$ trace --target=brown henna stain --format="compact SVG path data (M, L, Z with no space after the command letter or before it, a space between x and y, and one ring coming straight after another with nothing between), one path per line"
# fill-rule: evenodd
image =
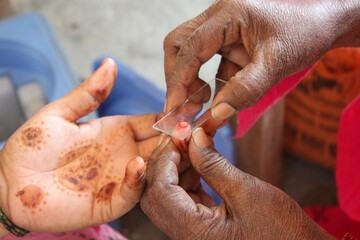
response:
M97 109L98 105L94 104L92 105L91 105L88 107L87 107L85 111L88 112L95 111L93 110Z
M98 169L96 168L91 168L86 177L86 180L90 181L94 179L94 178L98 176ZM82 178L82 175L78 176Z
M117 186L117 183L113 182L110 182L105 185L94 195L95 197L96 202L99 203L109 204L111 201L112 196L116 186Z
M102 102L105 101L107 94L108 90L105 88L101 88L103 89L97 89L95 93L99 100L100 101Z
M28 208L35 208L40 205L44 197L44 194L42 190L39 186L32 184L25 186L22 190L18 191L16 195L15 196L20 198L21 201L24 206Z
M61 155L58 159L58 165L57 163L58 168L62 167L76 159L79 158L88 151L91 147L91 145L89 144L87 145L73 149L70 147L71 149L67 152L66 153Z
M134 138L134 136L132 132L129 127L130 126L124 125L122 125L110 132L110 133L106 138L106 142L105 140L106 145L110 145L111 146L119 144L119 141L127 138L130 137L130 138Z
M143 131L141 130L151 129L152 127L152 123L156 121L154 121L154 117L153 115L149 115L147 116L143 116L139 117L134 121L134 125L136 125L138 130Z
M69 190L81 192L87 191L91 191L96 187L99 180L103 174L106 162L106 155L102 152L102 148L100 144L95 144L83 146L84 147L77 147L70 150L58 159L60 164L69 163L59 169L58 174L58 182L64 187Z
M39 127L29 127L21 131L21 138L20 136L21 141L24 146L33 148L39 146L43 140L44 138L43 130Z

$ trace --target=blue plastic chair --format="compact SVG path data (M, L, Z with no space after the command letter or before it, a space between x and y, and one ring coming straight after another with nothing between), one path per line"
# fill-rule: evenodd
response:
M51 102L63 96L79 84L79 82L74 72L70 66L64 55L60 45L53 31L45 19L37 13L29 13L10 18L0 22L0 76L5 75L11 79L15 88L27 83L35 81L39 83L46 98L46 102ZM94 114L81 119L86 120L94 118ZM0 143L0 149L4 146L5 140Z

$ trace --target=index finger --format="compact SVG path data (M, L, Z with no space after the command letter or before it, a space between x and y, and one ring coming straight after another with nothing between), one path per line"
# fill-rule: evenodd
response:
M191 19L183 23L177 27L166 36L163 46L164 50L164 56L165 76L168 81L168 76L172 69L174 65L179 51L191 34L199 27L210 18L210 16L214 14L217 10L218 2L215 2L214 4L194 18Z
M169 73L167 81L168 87L168 96L167 103L172 107L176 107L186 94L187 89L191 86L192 82L196 79L201 66L203 64L216 54L222 47L236 42L239 38L239 26L230 17L227 19L223 17L214 16L203 24L193 32L180 49L178 53L170 75Z

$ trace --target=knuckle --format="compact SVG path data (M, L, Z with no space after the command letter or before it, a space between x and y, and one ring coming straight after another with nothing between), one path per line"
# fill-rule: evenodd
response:
M163 47L164 51L169 51L172 49L180 49L184 44L184 43L192 31L190 31L187 27L187 25L190 23L185 23L177 27L169 33L168 33L164 39L163 43Z
M261 78L257 76L262 74L247 74L245 78L244 75L240 77L236 74L234 82L229 87L230 94L234 96L234 102L236 110L239 111L252 106L260 100L267 91L271 88L266 80L265 81Z
M189 68L193 68L197 66L206 62L206 58L202 57L203 49L204 44L203 44L200 36L201 32L197 30L194 35L190 36L181 47L178 53L178 58L179 58L181 62L186 62L189 66Z
M163 42L163 46L164 50L167 50L168 48L173 46L175 41L175 37L177 29L177 28L175 29L166 35L166 36Z
M223 156L216 152L210 152L206 154L203 161L199 163L199 169L201 169L201 174L204 175L211 175L215 173L216 173L216 169L226 167L227 161Z

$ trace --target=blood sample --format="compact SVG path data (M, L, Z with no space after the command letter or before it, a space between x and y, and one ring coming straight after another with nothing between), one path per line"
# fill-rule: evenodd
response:
M185 120L181 120L183 121L180 121L178 125L179 125L179 127L183 128L187 128L189 126L189 122Z

